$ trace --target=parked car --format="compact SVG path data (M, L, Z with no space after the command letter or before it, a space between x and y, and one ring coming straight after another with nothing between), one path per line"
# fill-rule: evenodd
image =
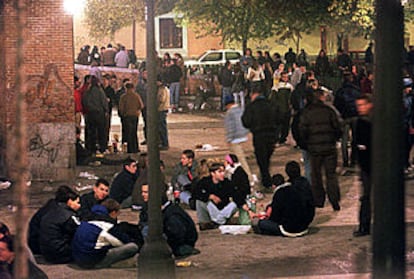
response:
M240 58L242 54L242 51L230 49L224 49L216 50L212 49L214 50L209 50L205 52L198 58L194 60L189 60L185 61L184 65L188 67L197 66L205 66L224 65L227 60L228 60L233 64L239 61Z

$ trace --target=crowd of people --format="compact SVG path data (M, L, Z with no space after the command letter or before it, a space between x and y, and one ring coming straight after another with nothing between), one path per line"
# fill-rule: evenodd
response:
M324 207L327 198L334 211L339 211L341 198L337 174L338 156L337 145L339 141L343 168L353 170L358 164L362 188L360 201L359 226L353 235L357 237L369 235L371 223L371 151L373 99L373 73L369 70L370 64L360 68L352 63L342 50L338 51L338 70L342 73L343 83L334 93L323 86L323 74L326 68L326 53L321 49L314 72L307 69L306 54L303 50L296 58L291 48L283 58L272 59L268 53L257 52L257 57L251 57L251 50L247 49L237 65L225 64L218 77L223 88L224 127L230 151L224 158L197 159L192 149L183 150L179 161L174 167L171 179L167 184L164 174L165 165L160 162L164 193L160 204L163 214L164 234L174 256L180 258L201 253L195 246L198 238L196 224L183 208L183 204L196 211L199 231L213 229L226 224L250 224L254 233L290 237L306 236L318 208ZM31 253L40 254L50 263L74 262L83 268L104 268L138 254L148 234L148 164L146 154L141 152L139 162L129 158L123 162L122 169L110 183L104 179L97 179L92 192L80 196L68 186L60 186L54 197L35 213L30 222L28 244ZM86 76L82 87L75 78L75 94L82 96L80 103L86 122L87 150L105 152L108 139L108 111L116 102L122 120L123 138L127 142L129 154L139 152L137 138L137 117L145 110L146 96L146 72L144 68L137 87L126 79L123 92L118 99L104 93L116 91L111 86L112 76L103 76L103 84L96 75ZM164 56L163 63L166 69L159 71L158 96L160 103L160 148L168 146L168 136L165 132L165 119L168 108L169 98L175 86L179 87L178 60ZM413 141L414 96L412 92L413 82L408 71L403 80L404 132L406 136L405 167L407 172L412 171L410 152ZM299 162L289 161L285 166L286 175L270 173L270 160L276 146L287 144L289 134L293 135L294 145L302 154L304 169L302 176ZM10 233L4 233L4 224L0 227L0 261L12 275L13 248ZM248 141L248 132L252 133L254 152L260 173L260 191L253 191L255 182L242 145ZM139 222L135 224L117 221L121 208L135 207L141 208ZM271 201L265 208L257 208L255 201L263 198L263 193L272 195ZM35 263L30 259L30 272L39 272ZM170 70L174 78L167 78L165 72Z

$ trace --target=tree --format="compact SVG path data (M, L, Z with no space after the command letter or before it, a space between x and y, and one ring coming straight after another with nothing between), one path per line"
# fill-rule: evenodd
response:
M144 20L144 5L143 1L133 0L87 0L85 7L85 21L89 28L89 34L92 38L99 39L106 37L109 37L112 41L116 32L122 28L131 25L135 20Z
M256 38L263 39L270 37L273 33L273 23L271 18L265 1L257 0L195 0L191 1L185 0L178 0L175 9L176 13L183 16L178 19L178 23L185 24L190 20L199 36L214 35L222 36L223 41L234 42L240 42L244 51L247 47L248 40Z
M277 27L276 34L279 38L279 40L284 40L291 39L295 44L296 48L296 52L299 52L300 41L303 33L308 34L326 20L327 12L326 12L332 1L333 0L321 0L317 1L309 0L293 0L289 1L277 0L269 0L266 6L268 7L267 11L269 11L274 23ZM280 13L273 13L276 9Z

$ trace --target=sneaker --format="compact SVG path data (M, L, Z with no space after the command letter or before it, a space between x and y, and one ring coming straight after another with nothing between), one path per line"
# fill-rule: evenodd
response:
M209 230L210 230L218 228L219 225L211 221L212 222L200 223L199 226L200 231Z

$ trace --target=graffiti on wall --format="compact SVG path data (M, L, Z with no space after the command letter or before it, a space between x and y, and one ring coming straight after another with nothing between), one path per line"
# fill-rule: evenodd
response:
M37 133L30 139L29 146L29 152L33 153L35 157L39 158L42 157L46 157L49 163L53 163L55 162L59 152L58 148L51 143L51 141L44 141L42 137Z
M54 64L46 64L43 75L31 75L27 77L26 88L26 100L29 111L34 111L38 112L37 116L41 121L66 120L71 120L64 118L68 118L68 113L70 114L74 111L73 100L73 91L61 78L58 71L58 67Z

